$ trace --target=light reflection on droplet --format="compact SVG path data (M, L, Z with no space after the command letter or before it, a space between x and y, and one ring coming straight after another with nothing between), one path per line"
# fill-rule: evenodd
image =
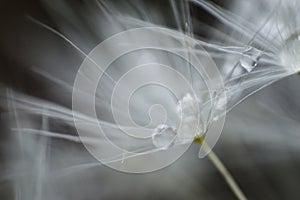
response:
M240 60L240 63L243 68L248 72L250 72L256 67L261 56L261 51L255 48L251 47L249 47L244 51Z
M173 146L175 144L176 136L177 138L177 133L175 129L165 124L160 124L155 128L153 133L152 136L152 141L155 146L156 147L163 150L166 150Z

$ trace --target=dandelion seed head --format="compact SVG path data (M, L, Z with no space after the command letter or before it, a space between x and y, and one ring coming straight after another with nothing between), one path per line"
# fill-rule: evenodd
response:
M192 139L195 135L200 134L196 131L199 129L195 128L196 127L201 125L200 113L199 104L201 103L199 99L194 95L187 93L178 101L177 110L177 112L181 119L181 121L179 139L183 140L184 139Z
M177 110L178 114L182 116L180 117L184 119L186 116L197 115L198 111L198 108L199 100L195 99L197 98L193 96L189 93L187 93L178 101Z

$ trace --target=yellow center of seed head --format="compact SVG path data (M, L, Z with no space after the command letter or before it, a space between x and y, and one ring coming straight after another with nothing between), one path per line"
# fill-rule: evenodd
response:
M194 137L193 142L197 143L201 143L200 144L204 141L204 135L198 135Z

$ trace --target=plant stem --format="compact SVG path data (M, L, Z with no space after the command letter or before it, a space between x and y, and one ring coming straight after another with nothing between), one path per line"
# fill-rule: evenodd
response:
M205 142L203 139L195 138L195 140L194 141L200 144L205 152L207 153L208 157L213 164L217 169L223 177L228 185L239 200L247 200L246 196L244 194L236 182L233 177L225 166L215 153L212 150Z

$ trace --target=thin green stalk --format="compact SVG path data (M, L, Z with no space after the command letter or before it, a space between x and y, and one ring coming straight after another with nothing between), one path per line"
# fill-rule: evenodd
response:
M217 169L223 177L228 185L239 200L247 200L246 196L244 194L241 189L236 182L233 177L225 166L215 153L212 150L205 142L203 136L197 136L196 138L195 136L194 142L199 143L203 150L207 153L208 157L213 164Z

